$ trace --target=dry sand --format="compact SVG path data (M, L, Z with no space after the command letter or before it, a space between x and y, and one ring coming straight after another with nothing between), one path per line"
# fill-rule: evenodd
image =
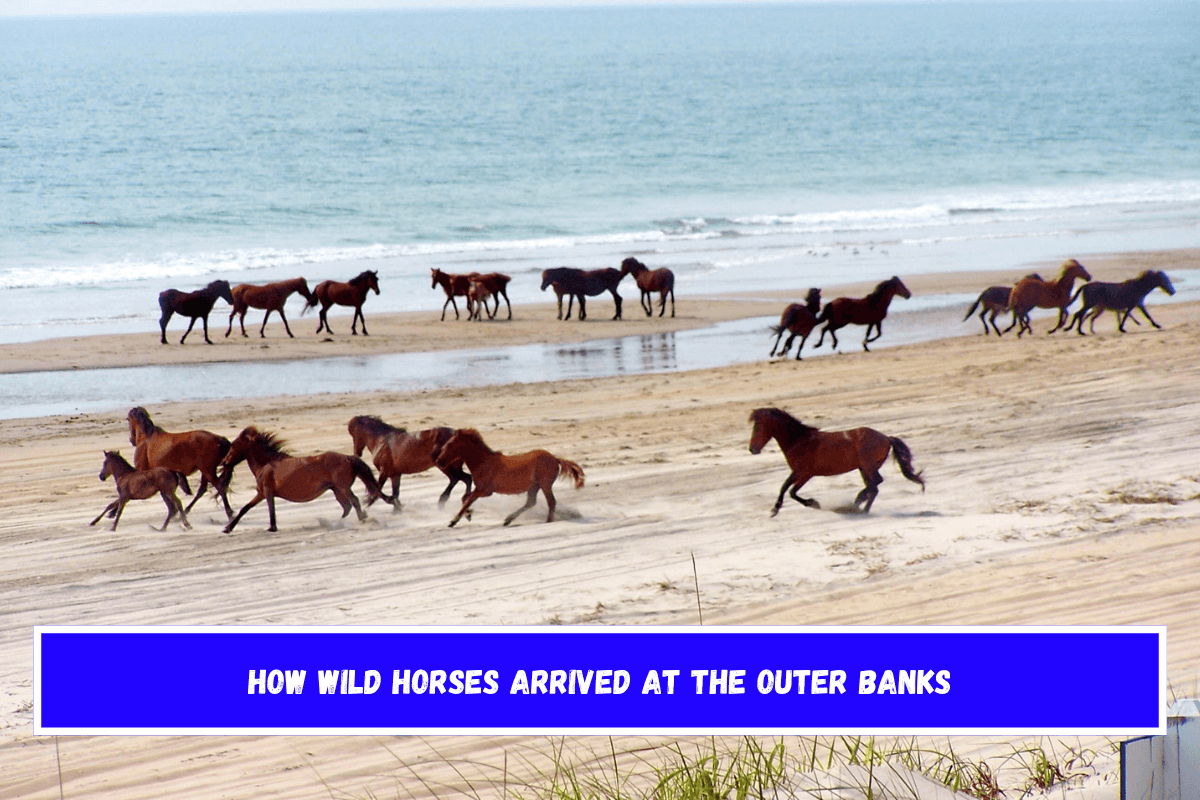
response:
M1133 325L1124 336L1105 318L1094 337L1060 336L985 338L972 323L958 339L811 360L756 363L698 372L397 395L386 393L166 405L149 409L166 430L205 428L231 437L249 423L280 432L298 453L350 448L345 422L364 412L413 428L441 425L478 427L492 447L509 452L541 447L584 465L586 488L557 484L560 520L545 525L542 503L507 529L499 523L521 500L512 496L481 499L471 521L446 529L455 506L435 504L445 480L438 473L404 478L402 514L376 505L367 524L342 519L331 497L306 505L279 504L279 533L267 533L265 507L252 510L232 536L222 535L223 513L203 499L191 516L194 530L154 531L164 514L159 500L130 504L116 533L86 524L112 499L112 484L97 481L101 449L129 448L124 411L0 422L0 797L53 798L70 798L420 796L416 774L454 781L448 760L497 765L547 750L544 739L317 737L35 737L32 732L32 626L65 624L388 625L417 624L696 624L695 556L705 624L1147 624L1168 626L1170 695L1200 695L1200 547L1200 399L1200 322L1195 305L1152 305L1152 311L1165 330ZM861 487L857 474L812 480L804 492L821 500L823 511L788 503L775 519L768 515L787 468L774 443L756 457L747 451L749 410L775 404L826 430L868 425L907 441L929 485L924 495L890 464L870 516L843 513ZM77 338L3 347L0 364L6 372L69 362L86 369L144 352L175 358L186 348ZM427 316L372 322L371 345L342 336L332 347L398 347L399 338L470 337L468 322L440 324ZM608 322L568 326L546 322L482 323L490 343L612 333ZM1195 252L1085 260L1099 277L1127 277L1148 266L1196 268ZM904 278L914 293L972 291L1020 276L1014 275ZM675 326L694 324L761 300L712 300L703 313L683 297ZM228 358L257 357L243 344L185 350ZM252 483L243 467L234 478L234 506L249 499ZM669 329L638 314L620 332ZM1070 654L1005 653L1002 658L1044 660ZM1096 702L1103 698L1047 698L1049 703ZM303 341L293 358L321 348Z

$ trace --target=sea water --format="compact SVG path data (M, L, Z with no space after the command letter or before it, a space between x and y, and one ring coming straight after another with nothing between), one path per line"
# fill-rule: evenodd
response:
M257 283L303 275L312 283L378 270L382 294L367 301L366 313L440 308L445 297L430 285L429 270L507 272L515 305L545 300L538 273L550 266L615 267L627 255L676 271L679 296L774 288L790 290L924 272L1007 269L1100 252L1200 246L1200 3L910 3L100 17L0 19L0 244L0 343L76 334L139 331L157 337L157 294L165 288L195 289L216 278Z

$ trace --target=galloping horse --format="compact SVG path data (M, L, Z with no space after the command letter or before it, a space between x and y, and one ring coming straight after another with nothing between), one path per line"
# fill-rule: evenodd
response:
M255 477L257 493L225 527L224 532L230 533L246 512L263 500L267 500L269 515L269 531L276 531L275 497L294 502L309 502L331 489L343 510L343 519L354 508L361 522L368 518L350 487L356 477L367 486L369 503L379 496L380 489L371 470L361 458L333 452L307 457L292 457L285 451L283 442L275 435L249 426L232 442L229 452L222 461L222 466L231 468L245 459Z
M836 349L838 345L835 331L849 324L866 325L867 329L863 344L863 350L869 352L868 343L877 340L882 334L881 324L887 313L889 304L896 294L907 299L911 297L911 293L898 277L895 276L878 284L870 294L863 298L837 298L827 304L817 319L817 323L826 322L815 348L821 346L826 332L831 333L832 347ZM876 330L876 336L871 336L872 328Z
M229 319L229 326L225 335L226 339L231 334L234 317L238 315L243 337L247 336L244 325L244 318L249 308L265 309L266 313L260 328L260 337L265 338L265 327L272 311L278 312L289 337L294 338L284 314L284 305L288 297L294 292L298 292L311 304L316 304L304 277L294 279L262 285L244 284L238 285L232 288L233 306Z
M456 314L456 319L460 318L455 297L462 296L468 299L468 308L470 312L470 301L468 296L470 288L471 276L479 273L461 274L446 273L436 268L431 268L431 289L436 288L440 285L446 294L447 299L443 306L441 320L444 321L447 306L452 304Z
M1028 314L1034 307L1049 308L1059 308L1059 322L1047 333L1053 333L1063 326L1068 317L1067 308L1072 300L1072 290L1075 279L1080 278L1085 281L1091 281L1091 274L1075 259L1069 259L1063 263L1059 278L1052 282L1048 282L1036 277L1025 277L1013 287L1008 307L1013 313L1013 321L1004 331L1010 330L1019 323L1018 337L1027 331L1033 334Z
M858 469L866 486L855 498L855 508L865 502L864 514L869 512L883 478L879 471L890 451L905 478L921 485L923 492L925 484L920 473L914 472L911 451L902 440L865 427L844 431L827 433L806 425L786 412L776 408L762 408L752 411L749 419L754 425L749 445L750 452L757 455L771 438L775 438L792 472L784 482L771 514L775 516L780 510L789 487L791 498L810 508L821 508L815 499L799 497L798 491L811 477L838 475Z
M504 298L508 311L507 319L512 320L511 304L507 294L507 286L511 279L510 275L495 272L491 273L470 273L472 283L480 285L485 292L495 300L495 310L488 310L489 319L493 319L498 312L500 297ZM488 309L485 303L484 308ZM478 311L475 316L478 318Z
M1003 333L998 327L995 322L997 315L1007 312L1012 288L1007 286L993 286L984 290L975 301L963 318L964 322L972 316L976 309L981 306L979 317L983 325L985 335L989 335L988 322L990 322L998 337ZM1025 277L1042 280L1041 276L1035 272Z
M781 357L786 355L797 335L802 336L795 360L801 360L801 351L811 331L815 328L820 307L820 298L821 292L819 288L810 288L804 304L791 304L785 308L778 326L773 326L770 331L778 336L768 357L774 357L783 332L787 330L790 334L779 353Z
M1146 270L1136 278L1119 283L1090 282L1082 285L1070 302L1082 294L1083 300L1082 307L1067 326L1068 331L1078 323L1078 334L1083 335L1082 327L1084 315L1091 310L1090 329L1094 334L1094 322L1106 310L1113 310L1118 316L1118 329L1125 333L1124 324L1131 317L1137 322L1136 317L1132 317L1133 310L1139 309L1157 330L1162 327L1150 316L1144 305L1145 297L1156 288L1160 288L1169 295L1175 295L1175 290L1168 276L1160 271Z
M377 272L373 271L365 271L347 282L325 281L316 286L302 313L315 306L320 305L318 333L324 330L332 335L332 331L327 321L327 312L331 305L353 306L356 310L352 322L352 334L357 335L356 327L359 320L362 320L363 335L368 335L362 310L362 306L370 290L374 290L377 295L380 293Z
M192 318L191 322L180 341L182 345L191 331L197 318L203 321L204 338L206 343L212 344L208 335L207 318L218 298L223 298L232 305L234 301L228 280L215 280L204 288L196 291L187 293L174 289L165 290L159 294L159 303L162 314L160 318L161 344L168 344L165 333L168 322L175 313Z
M162 467L185 476L200 471L201 483L186 511L190 511L210 484L222 502L228 519L233 515L226 493L231 474L219 475L218 468L230 447L229 441L223 437L204 430L197 430L179 433L170 433L155 425L147 411L140 406L129 410L127 417L130 433L130 442L135 447L134 465L140 470Z
M567 267L545 269L542 274L542 291L552 286L558 298L558 319L564 319L561 302L564 295L568 295L568 306L565 319L570 320L573 299L578 298L580 308L578 318L581 321L586 319L585 297L598 295L608 290L613 296L616 310L613 320L622 319L622 298L617 292L617 288L624 274L613 267L588 271Z
M89 524L93 526L108 513L115 516L111 531L116 529L125 505L131 499L147 499L159 493L168 507L168 514L160 531L164 531L176 512L180 514L182 525L185 529L191 529L181 502L175 492L180 484L177 475L171 470L159 467L145 470L137 470L123 458L118 451L104 451L104 462L99 477L102 482L110 476L114 478L118 499L114 501Z
M456 484L461 481L469 492L472 485L472 477L462 470L462 462L449 463L444 467L434 462L434 454L453 436L454 430L448 427L437 427L410 434L404 429L395 427L374 416L355 416L348 424L348 430L352 439L355 456L361 456L365 449L374 453L374 465L378 473L378 483L382 487L389 478L392 482L392 496L380 495L398 511L401 507L398 491L402 475L422 473L436 466L449 478L449 483L439 498L438 505L444 505Z
M622 262L621 275L632 274L641 292L641 305L647 316L652 316L652 303L651 294L655 292L660 292L660 318L664 314L668 293L670 297L672 306L672 317L675 316L674 274L670 269L662 268L651 270L635 258L629 257Z
M504 525L508 525L520 514L535 505L538 489L544 493L549 509L547 522L553 521L556 503L551 486L556 479L567 477L574 479L576 490L584 485L584 472L577 463L556 457L544 450L535 450L510 457L490 449L484 442L479 432L473 429L458 429L436 456L439 467L460 461L465 462L474 481L474 487L464 498L462 507L448 525L453 528L477 499L496 493L507 494L527 493L526 504L505 518Z

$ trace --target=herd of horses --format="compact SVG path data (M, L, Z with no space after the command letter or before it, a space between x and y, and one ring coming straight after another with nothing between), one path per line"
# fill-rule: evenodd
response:
M1125 332L1125 323L1131 318L1140 325L1133 312L1138 309L1155 328L1161 328L1145 308L1145 297L1156 288L1174 296L1175 290L1168 276L1161 271L1147 270L1136 277L1119 283L1094 281L1086 268L1073 258L1062 263L1058 278L1049 282L1036 273L1025 276L1013 286L993 286L984 290L970 307L963 319L968 320L978 308L985 335L990 335L989 322L998 337L1016 327L1018 338L1026 332L1032 333L1029 315L1033 308L1058 309L1058 322L1047 333L1075 329L1082 336L1084 320L1089 321L1089 332L1094 333L1095 320L1108 310L1117 315L1119 332ZM1002 331L996 323L996 317L1004 313L1012 313L1012 322ZM1081 308L1071 318L1068 309L1082 296ZM1073 290L1076 279L1084 281L1078 290Z
M370 292L380 293L377 271L365 271L346 282L324 281L311 290L303 277L260 285L250 284L231 286L227 280L215 280L202 289L190 292L168 289L159 294L161 343L167 345L166 327L175 314L191 320L179 343L183 344L199 319L202 323L205 343L212 344L208 331L208 318L217 300L222 299L232 306L225 338L231 335L235 317L239 320L242 336L246 338L245 317L250 308L265 310L259 333L265 339L267 322L273 312L277 313L289 337L294 338L284 311L285 302L295 293L307 301L301 313L320 306L317 332L333 333L327 318L329 307L338 305L355 308L350 333L357 335L360 321L363 335L368 335L362 307ZM660 295L659 316L664 316L668 297L675 317L674 273L666 268L651 270L635 258L625 258L620 269L585 270L567 267L548 269L542 273L542 291L552 287L558 299L558 319L564 319L562 304L564 296L569 299L565 319L570 319L575 301L579 304L578 320L586 319L586 297L611 292L616 310L613 320L622 317L622 299L616 289L626 275L632 275L641 293L641 305L647 316L653 315L653 292ZM512 320L512 307L506 290L512 276L497 272L452 274L433 267L431 289L441 288L447 296L440 317L444 322L448 306L453 308L456 320L461 318L456 298L463 298L470 320L482 320L484 311L491 320L498 314L501 297L507 306L507 319Z

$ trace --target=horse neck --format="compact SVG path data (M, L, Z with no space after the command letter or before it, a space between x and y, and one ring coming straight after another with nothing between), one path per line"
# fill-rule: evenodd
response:
M252 473L256 474L267 465L274 462L288 458L290 457L281 452L272 450L260 444L256 444L246 448L244 455L246 461Z
M473 474L479 466L497 454L480 439L472 440L468 439L463 441L468 444L459 448L459 454L470 470Z
M127 475L135 471L135 468L127 462L118 454L113 453L106 456L106 463L109 471L115 480L119 481Z

